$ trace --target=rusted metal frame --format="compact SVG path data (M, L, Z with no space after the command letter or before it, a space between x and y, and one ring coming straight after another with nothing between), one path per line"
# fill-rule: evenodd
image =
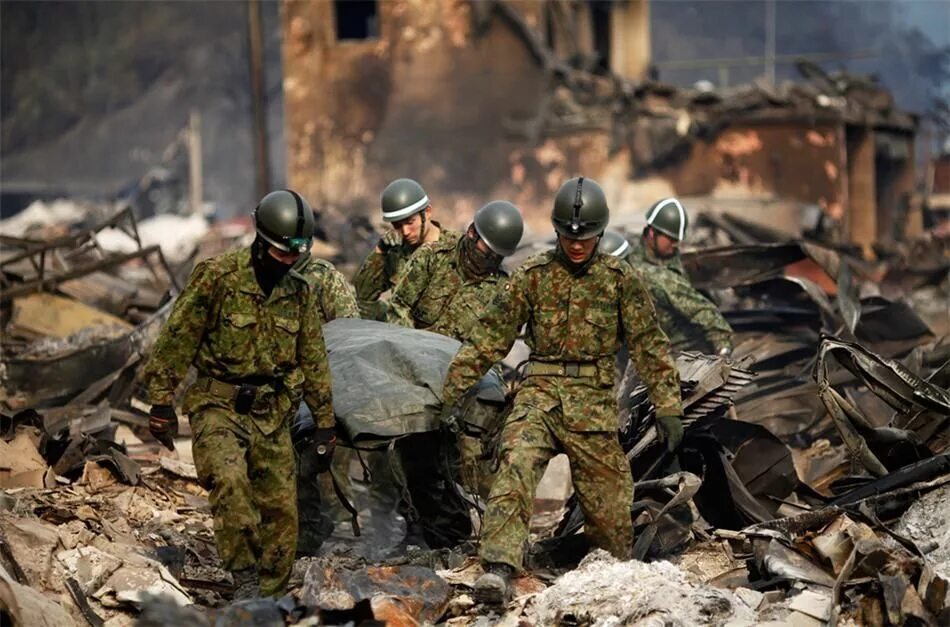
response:
M135 220L131 207L126 207L108 219L89 229L77 234L60 237L28 248L19 254L0 262L1 267L26 259L41 252L59 248L78 248L93 237L97 233L107 228L113 227L118 228L135 239L141 249L141 241L138 237L136 230L134 235L117 226L121 220L127 218L134 224Z
M152 254L157 253L162 264L169 276L170 281L176 290L180 289L175 278L168 265L158 245L154 245L137 251L118 255L89 264L74 268L62 274L46 278L40 278L5 289L0 296L0 302L9 300L15 297L54 287L60 283L83 276L90 273L119 265L138 258L146 258Z
M113 265L117 265L138 257L147 258L152 252L157 252L161 264L176 291L180 291L180 286L161 250L158 246L144 248L137 227L137 223L130 207L126 207L104 222L80 234L58 238L40 246L30 248L19 254L0 262L0 269L24 259L28 260L38 275L33 280L10 287L13 282L3 279L4 290L0 300L5 300L24 293L29 293L35 289L42 291L46 285L51 286ZM46 253L54 255L59 263L66 269L69 265L58 252L63 249L78 250L89 243L105 257L99 262L68 269L64 272L53 277L46 277ZM95 235L107 228L117 228L135 241L138 251L109 257L100 245ZM161 280L153 264L149 262L148 268L156 282Z

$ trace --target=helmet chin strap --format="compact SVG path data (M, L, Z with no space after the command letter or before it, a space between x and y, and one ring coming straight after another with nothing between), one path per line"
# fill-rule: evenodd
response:
M419 245L425 243L428 230L428 222L426 218L426 212L424 208L420 213L421 219L420 236L420 240Z

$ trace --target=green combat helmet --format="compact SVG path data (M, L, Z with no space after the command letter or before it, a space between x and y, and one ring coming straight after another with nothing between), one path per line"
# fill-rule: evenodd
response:
M599 250L605 254L624 259L629 255L632 249L627 240L620 232L613 230L606 230L599 244Z
M679 200L671 197L654 203L647 212L646 217L647 225L677 241L682 241L685 237L687 231L688 221L686 210Z
M475 214L473 222L476 232L492 251L501 256L508 256L514 253L523 236L524 224L521 213L515 205L506 201L492 201L480 208Z
M421 185L412 179L401 178L393 181L383 190L381 197L381 203L383 219L387 222L396 222L407 218L426 209L429 205L429 198Z
M271 245L285 252L305 253L309 251L312 241L314 226L314 217L310 205L297 193L291 190L280 190L269 193L263 197L253 212L254 221L257 234Z
M594 180L576 176L564 183L556 195L552 215L552 222L557 233L572 239L588 239L599 236L603 233L609 220L609 210L604 192Z

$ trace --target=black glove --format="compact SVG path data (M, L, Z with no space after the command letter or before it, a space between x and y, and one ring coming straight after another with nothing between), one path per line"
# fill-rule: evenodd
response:
M174 441L178 434L179 426L178 418L172 406L168 405L152 405L149 414L149 431L160 443L170 450L175 450Z
M380 248L385 249L398 247L402 245L403 241L401 232L395 229L389 229L380 237Z
M657 416L657 431L660 441L666 443L669 451L672 452L679 446L683 438L683 425L679 416Z
M313 447L313 453L316 457L315 469L319 473L323 473L329 471L336 444L336 437L334 428L316 428L312 435Z

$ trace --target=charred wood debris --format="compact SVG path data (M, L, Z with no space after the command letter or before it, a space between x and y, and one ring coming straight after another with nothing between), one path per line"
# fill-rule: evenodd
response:
M17 216L0 223L0 615L12 625L317 625L546 625L761 624L950 625L950 323L947 242L938 237L899 243L870 263L857 250L788 237L729 215L698 216L694 247L683 259L694 284L716 301L737 333L731 361L695 354L678 356L687 431L679 454L671 455L656 441L653 409L642 387L624 400L618 433L635 477L635 561L620 562L600 552L587 553L580 511L572 498L537 498L526 574L515 580L516 598L498 614L476 606L469 593L481 570L471 551L414 551L372 562L339 542L323 555L298 559L288 596L229 604L232 581L216 560L209 504L192 462L187 421L171 455L148 435L146 409L133 380L195 259L250 241L250 223L239 220L213 224L168 213L136 221L141 209L127 202L120 206L35 207L33 224ZM570 102L611 103L608 112L644 103L642 90L617 97L626 87L553 59L504 2L474 4L513 22L560 87L524 132L531 137L590 121L588 114L572 116ZM824 89L821 74L805 86L777 94L760 87L730 95L684 94L692 109L719 121L765 102L771 107L829 106L851 116L891 110L876 88ZM368 223L324 224L345 239L371 240ZM346 251L319 240L316 254L346 263ZM662 163L663 155L647 150L643 165ZM653 130L665 123L627 112Z
M167 453L148 435L145 408L132 381L196 256L246 239L249 225L210 229L195 241L194 251L170 263L159 246L144 244L133 212L128 207L109 217L91 210L64 233L60 225L2 239L3 372L0 453L0 609L15 625L124 624L448 624L683 624L947 624L950 571L950 346L947 336L948 258L944 241L919 241L872 265L853 251L808 241L773 241L736 220L699 220L699 246L683 257L694 283L718 302L737 334L731 361L689 353L678 357L687 427L681 452L672 456L656 441L652 408L644 388L636 388L625 401L618 431L636 480L634 562L619 562L599 552L586 555L582 516L573 499L538 499L526 574L515 581L517 596L502 614L486 614L469 596L480 565L465 551L413 551L374 563L346 549L298 560L291 595L229 605L231 582L216 560L207 494L197 483L186 429L175 453ZM121 253L103 245L104 233L119 230L134 242ZM703 240L722 242L723 230L733 245L703 248Z

